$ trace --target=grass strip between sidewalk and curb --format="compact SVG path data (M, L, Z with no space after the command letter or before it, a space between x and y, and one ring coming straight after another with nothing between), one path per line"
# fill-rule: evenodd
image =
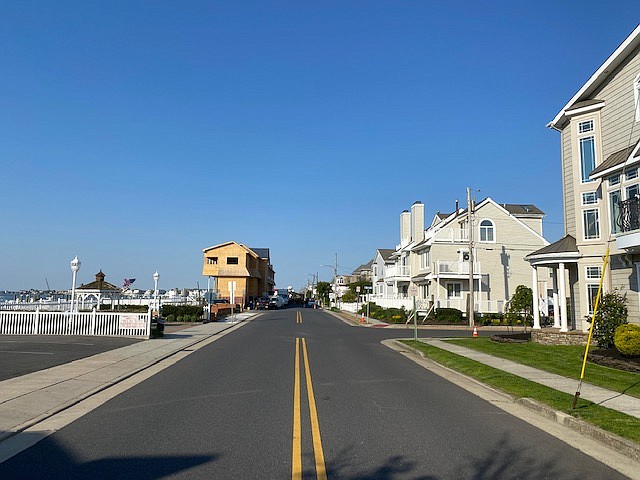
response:
M488 338L472 338L470 339L451 339L446 341L452 344L516 362L525 365L569 378L575 378L577 387L582 365L585 346L551 345L543 345L531 342L523 343L505 343L492 341ZM619 370L588 362L584 379L590 384L628 395L640 398L640 373Z
M574 395L567 394L467 358L419 341L409 340L401 340L403 344L413 348L440 364L519 399L528 398L571 416L582 420L621 437L640 444L640 419L595 404L583 399L579 399L575 410L571 408Z

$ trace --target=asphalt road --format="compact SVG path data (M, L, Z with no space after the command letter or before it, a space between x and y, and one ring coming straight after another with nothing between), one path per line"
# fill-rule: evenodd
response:
M0 335L0 381L24 375L36 371L56 366L140 341L139 339L110 337L80 336L33 336L11 335Z
M352 328L321 310L286 309L267 313L242 328L205 347L113 399L0 465L0 479L60 478L130 479L250 479L321 478L324 470L328 478L359 479L539 479L618 479L621 475L575 449L440 378L380 344L380 339L408 335L402 330Z

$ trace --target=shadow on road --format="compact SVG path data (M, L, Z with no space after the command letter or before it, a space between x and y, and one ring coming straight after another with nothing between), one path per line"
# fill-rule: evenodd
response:
M366 470L354 470L353 459L361 455L355 454L359 449L352 447L341 451L336 459L326 464L328 478L340 478L352 480L393 480L401 478L409 478L417 480L435 480L449 478L499 480L510 480L514 478L535 479L561 478L567 480L577 480L583 478L580 474L568 472L566 462L562 461L560 451L551 458L542 456L534 446L524 451L514 448L505 436L491 446L480 444L474 452L452 451L450 457L451 470L442 464L442 456L433 460L433 474L428 473L430 461L430 452L425 450L423 458L417 460L401 455L391 455L378 465ZM316 471L307 471L303 478L313 478ZM468 457L468 461L461 460L461 457Z
M50 436L39 442L36 448L30 448L8 460L0 465L0 477L4 480L16 479L27 480L40 480L45 478L58 479L81 479L104 480L120 479L153 480L165 478L204 464L215 461L220 457L216 454L204 455L193 455L120 457L110 457L91 460L86 461L75 456L72 452L61 445ZM41 435L36 433L30 434L25 433L21 435L32 435L36 437ZM24 442L30 442L27 437Z

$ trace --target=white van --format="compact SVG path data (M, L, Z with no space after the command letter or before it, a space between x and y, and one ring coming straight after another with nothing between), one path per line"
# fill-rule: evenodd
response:
M269 298L268 308L271 309L275 309L284 307L285 303L282 297L278 295L274 295Z

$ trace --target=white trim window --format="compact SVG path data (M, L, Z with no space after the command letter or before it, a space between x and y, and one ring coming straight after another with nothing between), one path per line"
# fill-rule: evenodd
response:
M590 192L586 192L582 193L582 205L590 205L597 204L599 199L598 200L598 195L596 191L592 191Z
M430 262L430 250L427 249L420 253L420 267L422 270L426 270L429 268Z
M453 283L448 283L446 284L447 294L447 299L454 299L461 298L462 296L462 286L460 282L451 282Z
M580 166L581 168L581 182L586 183L590 182L589 175L596 167L595 138L594 136L588 136L579 139Z
M586 120L588 121L579 122L578 127L578 132L579 134L583 134L591 132L594 130L594 125L593 120Z
M495 229L494 225L492 221L488 219L485 219L480 222L479 227L479 236L480 242L484 242L491 243L495 242Z
M628 180L632 180L638 178L638 168L633 168L625 170L625 180L630 181Z
M616 234L620 232L621 228L618 223L618 219L621 214L621 203L622 199L621 194L621 189L609 191L609 212L610 230L612 234Z
M593 314L595 306L595 302L597 294L599 287L599 282L602 271L602 268L599 266L586 266L585 269L586 277L587 281L586 285L587 303L588 301L589 314ZM593 282L597 280L597 283Z
M583 225L584 239L587 240L600 239L599 214L599 209L588 209L583 211Z
M621 181L619 173L614 175L612 175L607 178L609 187L619 185Z

